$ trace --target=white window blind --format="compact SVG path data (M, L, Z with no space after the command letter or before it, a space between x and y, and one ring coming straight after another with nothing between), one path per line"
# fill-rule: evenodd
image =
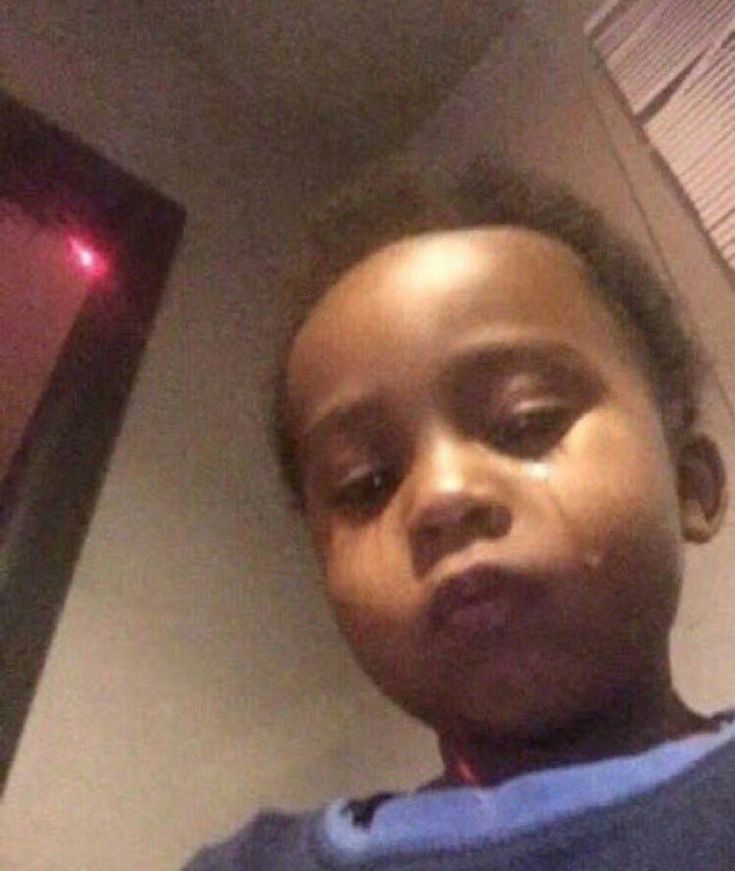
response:
M711 241L731 268L735 268L735 0L607 0L586 23L586 34L650 142L667 165L696 212Z

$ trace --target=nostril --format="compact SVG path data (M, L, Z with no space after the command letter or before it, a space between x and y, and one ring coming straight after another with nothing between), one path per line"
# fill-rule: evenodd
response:
M435 510L426 512L411 529L410 538L413 562L417 577L423 577L436 562L453 552L458 551L478 541L498 540L509 534L513 523L513 517L509 508L501 502L488 501L471 503L465 502L460 512L456 502L452 509L444 502L444 511L437 511L437 505L432 506Z
M458 534L492 538L504 537L510 530L513 518L507 506L501 503L491 503L493 504L464 506L461 511L438 512L429 517L425 517L418 530L420 537L428 544L435 543L439 540L448 536L454 537Z
M506 535L510 530L512 522L511 512L507 506L503 504L498 504L493 506L489 513L491 517L490 521L491 533L494 537L501 537Z

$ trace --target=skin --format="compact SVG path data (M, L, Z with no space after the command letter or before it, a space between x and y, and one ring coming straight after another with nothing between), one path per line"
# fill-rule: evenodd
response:
M722 506L723 479L713 444L691 439L673 454L635 345L589 285L578 257L560 243L522 228L495 227L422 235L385 247L348 271L323 297L293 343L287 385L309 526L329 597L342 630L363 668L391 699L437 731L448 782L493 783L534 768L627 752L708 726L705 720L687 709L672 690L667 642L679 595L683 541L708 539L715 531ZM479 564L512 573L509 617L494 631L475 624L436 627L431 604L449 578Z

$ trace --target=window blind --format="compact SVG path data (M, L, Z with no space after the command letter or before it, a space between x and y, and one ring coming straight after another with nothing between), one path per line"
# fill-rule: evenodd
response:
M586 22L586 34L649 141L663 159L696 212L711 241L729 266L735 269L735 0L606 0Z

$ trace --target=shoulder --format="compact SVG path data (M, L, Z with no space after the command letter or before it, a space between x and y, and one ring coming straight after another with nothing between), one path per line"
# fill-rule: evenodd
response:
M265 811L260 813L234 835L220 844L204 847L185 865L183 871L238 871L242 869L268 869L274 871L282 869L308 868L305 859L309 851L310 832L314 824L315 813L293 814L277 811Z
M317 858L320 854L321 832L328 807L340 807L339 816L345 820L345 824L360 830L367 830L378 807L397 794L390 792L381 792L362 799L334 802L328 806L298 814L275 810L262 811L235 834L223 842L202 848L184 867L183 871L232 871L245 869L263 871L307 871L311 868L323 868Z

